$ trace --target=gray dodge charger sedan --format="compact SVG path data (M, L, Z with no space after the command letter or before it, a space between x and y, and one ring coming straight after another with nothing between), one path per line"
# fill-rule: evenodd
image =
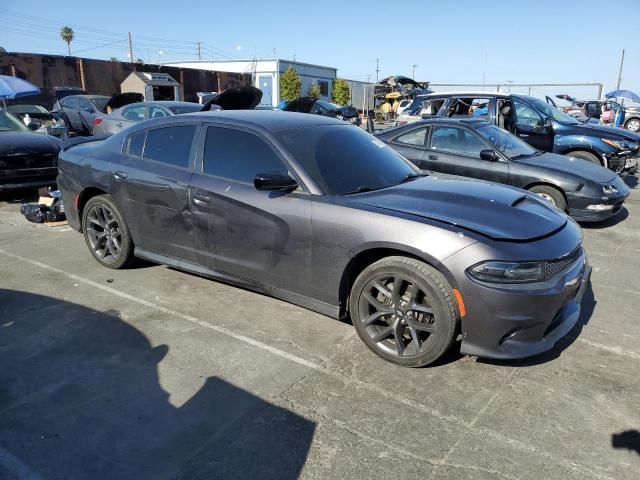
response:
M387 360L405 366L421 366L435 361L459 338L461 353L507 359L531 356L550 349L578 321L581 300L592 272L583 250L581 228L564 213L524 190L478 181L438 179L424 175L407 160L374 137L339 120L294 113L259 111L237 111L181 115L143 122L103 141L71 140L60 153L58 185L62 191L70 226L84 233L89 250L100 264L112 268L123 268L135 256L265 293L333 317L350 317L359 336L370 349Z

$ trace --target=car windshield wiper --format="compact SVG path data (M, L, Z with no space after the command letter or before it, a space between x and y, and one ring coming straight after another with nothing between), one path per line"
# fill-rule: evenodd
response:
M544 152L538 151L533 152L535 153L525 154L520 154L509 158L512 160L515 160L523 158L527 158L540 155Z
M378 187L363 186L359 186L356 190L340 193L341 196L354 194L368 192L376 190L383 188L386 188L386 186Z
M398 184L401 184L410 181L414 179L424 177L429 175L426 173L410 173L405 176L400 180Z

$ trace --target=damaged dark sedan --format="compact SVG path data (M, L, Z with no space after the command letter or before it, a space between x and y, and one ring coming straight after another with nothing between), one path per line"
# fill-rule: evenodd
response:
M360 338L375 354L402 366L421 366L434 362L461 338L461 353L507 359L530 356L548 350L576 324L591 272L583 247L581 229L573 220L535 195L516 188L477 181L440 179L424 175L412 164L372 135L339 121L319 116L263 111L223 111L154 119L104 140L76 144L61 151L59 181L70 226L84 233L88 248L100 265L121 269L136 256L271 295L333 317L350 317Z
M49 186L55 185L57 172L57 158L60 142L58 138L49 135L35 133L31 131L17 118L5 110L0 108L0 192L4 191Z
M540 196L558 208L568 213L575 219L583 222L604 220L622 211L623 205L630 192L624 181L613 171L579 158L539 151L512 134L486 121L478 119L453 119L435 118L405 125L380 132L377 136L421 169L501 183L525 189Z

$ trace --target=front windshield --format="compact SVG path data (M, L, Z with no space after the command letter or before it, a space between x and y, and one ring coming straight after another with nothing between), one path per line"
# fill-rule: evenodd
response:
M491 143L510 159L516 159L531 156L537 154L537 151L528 144L503 129L493 125L486 125L476 129L480 135Z
M21 105L12 105L7 107L8 111L13 114L46 114L49 112L45 108L39 105L19 104Z
M29 129L18 119L14 116L3 109L0 109L0 131L6 131L10 130L15 131L29 131Z
M173 112L173 113L177 115L181 114L192 113L200 111L202 109L202 105L196 104L192 105L175 105L167 107Z
M580 123L576 119L569 115L556 108L542 100L535 98L528 97L527 101L534 105L541 112L548 117L550 117L554 120L564 124L568 124L575 125Z
M417 169L392 149L376 138L360 129L345 125L326 125L286 130L276 134L286 147L325 193L331 195L336 195L383 188L398 184L409 175L420 173Z

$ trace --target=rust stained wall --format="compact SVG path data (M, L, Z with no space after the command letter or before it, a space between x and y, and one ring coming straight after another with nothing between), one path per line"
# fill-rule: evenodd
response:
M43 98L51 96L47 91L56 86L81 86L79 59L75 57L22 53L0 53L0 74L11 75L13 66L18 77L28 80L43 89ZM197 101L196 91L217 91L232 87L251 83L250 75L246 74L219 72L147 64L136 66L137 70L143 72L166 72L183 85L184 101ZM120 92L120 84L133 70L132 65L128 63L91 59L81 59L83 64L86 90L92 94L110 95Z

